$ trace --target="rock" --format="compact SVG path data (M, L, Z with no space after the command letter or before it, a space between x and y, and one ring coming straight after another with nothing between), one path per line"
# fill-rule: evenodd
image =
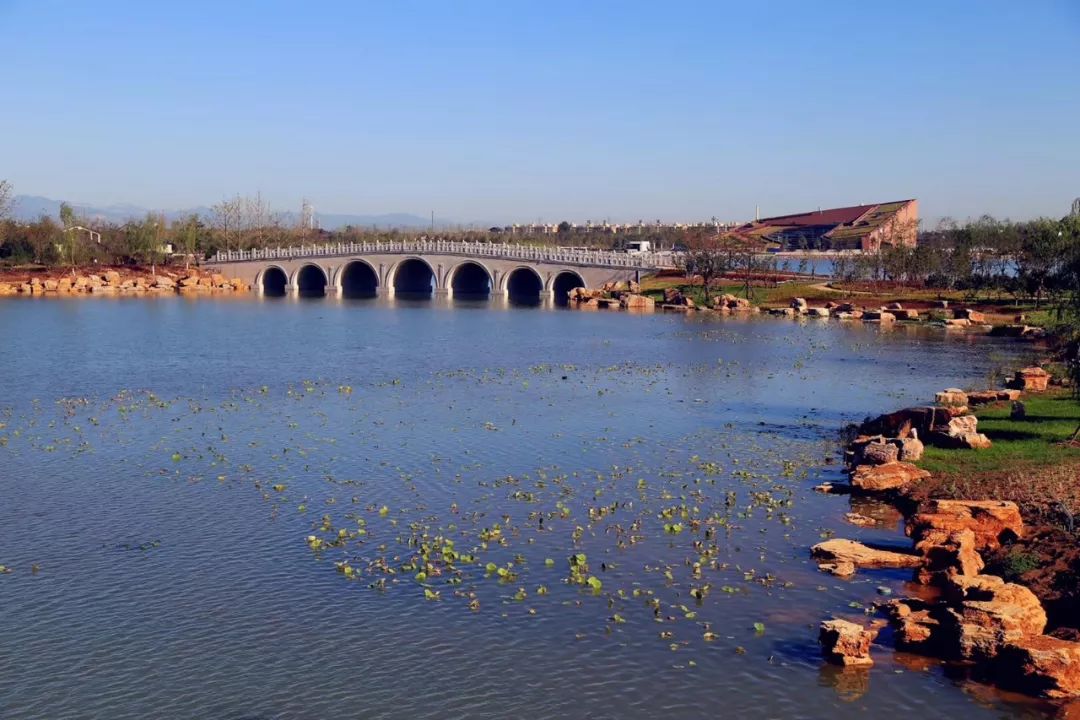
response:
M960 319L956 318L946 319L944 321L946 328L959 328L966 327L970 326L971 322L965 318Z
M859 465L853 471L851 481L852 487L858 490L868 492L878 492L897 489L905 487L913 482L930 477L930 473L906 462L897 461L879 465Z
M956 309L954 312L954 319L966 319L973 324L986 324L986 319L984 313L964 308L966 309Z
M973 406L977 406L1018 399L1022 391L1011 389L1005 390L995 390L981 391L968 393L968 405Z
M1042 392L1046 390L1050 380L1050 373L1039 367L1029 367L1017 371L1011 384L1013 388L1029 392Z
M860 455L862 463L874 465L883 465L889 463L896 462L899 458L899 447L894 444L881 441L874 441L866 444L862 446Z
M863 315L862 311L850 311L852 312L841 311L836 314L837 319L842 320L857 320L862 319Z
M0 296L5 295L11 295L17 292L16 288L12 285L8 283L0 283Z
M791 302L790 307L794 309L798 313L805 313L808 307L807 301L803 298L794 298Z
M628 289L631 294L641 294L641 287L639 283L635 281L631 280L628 284Z
M878 522L874 518L866 516L856 512L849 512L844 515L846 521L851 524L862 527L874 527L878 525Z
M907 438L898 438L888 441L898 447L898 455L897 459L902 462L912 463L921 459L924 452L924 444L915 436Z
M881 309L891 311L899 311L903 310L903 306L898 302L894 302L886 305Z
M832 663L847 666L868 666L874 664L870 654L870 647L877 634L876 629L864 629L861 625L841 619L822 621L819 633L819 639L824 657Z
M89 290L94 294L114 294L118 291L117 287L110 285L104 285L101 284L97 285L92 285Z
M664 291L664 300L665 304L678 305L686 305L686 299L682 292L676 288L666 288Z
M932 532L951 533L970 529L974 533L976 550L994 550L1004 542L1022 537L1024 526L1017 504L1010 501L984 500L958 500L932 499L920 504L918 510L907 522L906 533L918 542Z
M175 288L175 281L167 276L161 275L157 275L153 281L153 286L159 288Z
M915 544L915 549L924 559L924 564L917 573L917 580L924 584L943 584L954 575L976 576L986 567L977 549L974 531L967 529L949 532L935 530L924 534L922 540Z
M895 630L895 640L897 648L917 652L934 655L943 651L946 644L943 619L950 619L945 613L943 608L915 599L894 600L885 606Z
M935 394L935 403L942 405L953 406L968 406L968 396L963 390L956 388L949 388Z
M233 278L230 282L235 291L246 291L250 290L250 286L242 279L238 278ZM637 285L634 282L633 285Z
M830 317L830 312L828 309L821 307L817 307L813 308L809 308L806 312L807 315L811 317L827 318Z
M199 286L205 288L210 288L215 286L210 277L200 277L198 281Z
M931 306L938 309L947 309L949 305L949 300L935 300L937 301L932 301Z
M797 314L797 310L795 308L788 307L784 308L772 308L768 311L772 315L792 317Z
M1002 687L1038 696L1058 699L1080 695L1080 643L1043 635L1037 635L1019 639L1004 646L1001 650L996 665L996 677Z
M696 308L696 304L694 300L688 297L684 298L684 304L687 308L692 309Z
M45 292L56 292L58 289L58 284L57 280L53 279L46 279L43 284Z
M211 282L215 287L220 287L229 283L225 276L216 273L211 275Z
M200 279L198 275L188 275L180 280L179 286L185 288L194 287L198 287Z
M879 323L888 323L896 320L896 316L889 312L885 311L867 311L863 313L862 319L864 322Z
M984 575L969 576L953 575L945 586L945 599L952 607L957 624L957 656L966 660L985 660L993 658L1007 644L1013 644L1025 637L1042 634L1048 619L1036 596L1026 587L1013 583L1008 583L996 576Z
M897 320L907 320L911 321L920 319L920 315L918 310L910 309L898 309L892 311Z
M845 539L832 539L814 545L811 550L812 557L820 563L849 563L856 568L914 568L922 565L922 558L916 555L872 548L857 542Z
M646 296L628 293L623 295L620 299L620 306L625 309L640 310L653 310L655 307L655 301L651 298Z
M978 420L975 415L963 415L951 418L944 427L944 432L951 437L958 437L977 432L977 426Z
M102 277L103 281L109 285L118 286L121 281L121 277L119 272L115 271L107 271Z

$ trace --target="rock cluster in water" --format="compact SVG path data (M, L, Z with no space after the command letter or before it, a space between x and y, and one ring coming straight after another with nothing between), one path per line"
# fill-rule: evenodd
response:
M905 532L913 541L912 553L878 549L851 540L831 539L813 546L811 554L823 571L847 577L861 568L912 568L915 582L936 589L936 596L896 599L881 605L894 629L896 646L900 649L970 665L979 677L1005 688L1052 699L1080 696L1080 642L1046 634L1047 614L1031 589L985 573L982 554L1023 536L1025 529L1018 506L1010 501L930 499L920 502L905 520ZM893 493L929 477L928 473L901 459L901 453L921 454L921 442L913 449L904 442L924 436L950 447L981 447L973 415L966 414L969 405L1018 400L1019 389L968 393L952 387L936 395L937 406L906 409L867 421L850 447L852 493ZM870 665L869 647L878 630L843 620L823 621L819 638L825 658L842 665ZM1016 373L1016 382L1037 391L1045 388L1050 376L1039 368L1028 368Z

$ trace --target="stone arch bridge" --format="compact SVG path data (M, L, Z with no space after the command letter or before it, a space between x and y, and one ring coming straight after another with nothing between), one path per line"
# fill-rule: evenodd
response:
M520 245L431 240L414 240L376 243L341 243L270 249L219 252L209 265L230 276L246 280L259 294L356 297L429 296L435 294L473 298L510 297L565 302L568 291L576 287L596 288L613 281L635 280L665 265L663 256L656 254L634 255L600 250L573 250Z

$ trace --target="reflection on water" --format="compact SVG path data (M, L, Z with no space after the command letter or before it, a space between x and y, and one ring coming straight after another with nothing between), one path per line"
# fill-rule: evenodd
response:
M980 695L977 703L936 665L919 669L880 646L873 669L853 673L822 667L815 643L817 621L834 614L861 617L885 584L900 592L908 576L895 570L843 580L817 573L805 550L825 532L876 542L901 542L890 523L862 529L843 522L849 509L888 521L884 510L813 492L813 485L836 477L836 431L845 423L982 377L996 354L1016 353L1018 345L946 333L748 318L709 322L695 317L577 312L436 297L428 300L323 298L18 301L0 304L0 563L14 569L0 583L0 718L288 717L860 717L869 712L975 717L1036 717L1043 709ZM588 570L578 579L568 558L581 554Z

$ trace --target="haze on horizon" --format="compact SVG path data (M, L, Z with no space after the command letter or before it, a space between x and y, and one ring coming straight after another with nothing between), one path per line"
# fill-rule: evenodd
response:
M1071 0L881 3L835 2L410 3L169 3L0 0L0 37L8 69L0 118L0 177L14 182L16 192L96 205L133 204L167 210L211 204L231 195L261 193L276 210L294 210L308 197L320 212L379 213L405 212L470 222L744 219L830 206L918 197L923 218L1062 216L1080 189L1080 4Z

